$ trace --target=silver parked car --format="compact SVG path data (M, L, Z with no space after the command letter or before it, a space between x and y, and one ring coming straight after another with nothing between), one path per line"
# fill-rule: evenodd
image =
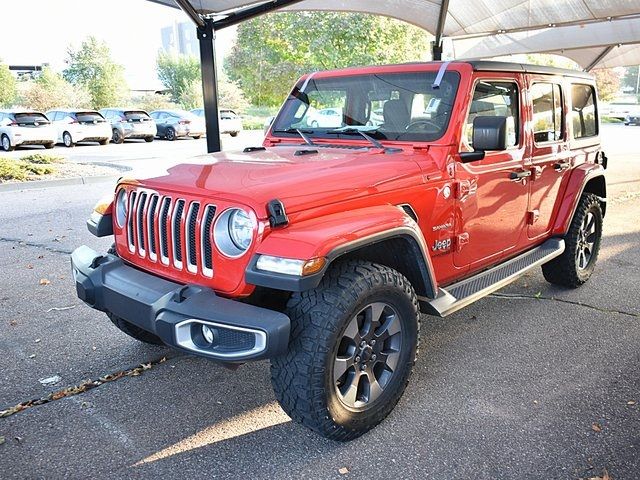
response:
M158 110L150 113L151 117L155 120L157 128L158 137L171 141L179 137L190 137L197 139L206 134L206 131L204 119L197 116L190 112L183 110Z
M3 151L13 151L17 146L24 145L42 145L48 149L53 148L55 144L57 136L56 129L52 126L50 121L43 113L23 110L0 110L0 145Z
M76 143L88 141L97 142L101 145L107 145L112 135L111 126L99 112L90 110L62 109L56 109L47 112L47 116L57 130L57 142L62 143L67 147L73 147Z
M157 132L155 123L148 113L142 110L137 109L115 108L100 109L100 113L111 123L112 135L111 141L118 144L122 143L126 139L143 139L147 142L152 142Z

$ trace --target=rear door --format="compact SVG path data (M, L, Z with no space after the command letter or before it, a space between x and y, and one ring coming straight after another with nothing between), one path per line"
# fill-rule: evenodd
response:
M508 136L508 147L505 151L487 152L484 159L466 164L456 163L457 197L457 208L456 229L458 233L453 261L457 267L470 266L471 270L478 270L515 251L526 230L526 214L528 203L528 180L526 176L515 180L510 178L512 173L525 173L525 161L526 143L523 128L525 117L522 109L524 94L524 78L519 73L509 77L483 77L476 79L466 121L463 127L461 151L472 151L472 127L474 118L478 116L507 116Z
M559 196L562 186L563 180L567 180L572 164L572 157L568 141L568 129L565 121L568 111L563 79L559 77L545 76L531 76L529 86L531 135L533 139L531 159L532 175L530 185L530 201L528 213L528 237L533 240L545 236L551 231L555 208L558 208Z

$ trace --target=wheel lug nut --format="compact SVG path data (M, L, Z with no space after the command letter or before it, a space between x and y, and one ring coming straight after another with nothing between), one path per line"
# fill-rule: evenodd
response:
M370 343L371 347L372 346L376 344L376 340L374 339L372 339Z
M363 341L359 344L361 345L359 346L364 348L366 345L366 341Z
M374 353L371 357L371 360L374 361L375 361L377 357Z
M355 362L360 362L361 358L360 356L356 356L355 358Z
M366 370L366 365L362 364L364 365L361 365L361 369L362 371Z

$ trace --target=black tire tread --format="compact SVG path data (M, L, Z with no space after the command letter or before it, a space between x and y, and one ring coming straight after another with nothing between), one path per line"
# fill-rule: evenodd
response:
M581 197L568 231L564 238L565 242L565 251L559 256L542 266L543 277L550 283L570 288L576 288L584 284L588 279L590 274L586 276L580 275L577 269L575 259L575 252L577 247L578 231L582 223L585 216L590 210L595 208L599 213L601 223L602 219L602 210L599 198L595 195L591 193L585 193ZM600 242L598 242L592 257L592 264L595 265L599 251Z
M338 425L331 419L324 400L324 366L315 362L314 358L329 353L324 339L329 338L342 327L344 317L350 310L361 292L377 285L390 284L400 288L411 300L419 323L418 303L414 289L404 276L389 267L364 261L353 260L337 264L329 269L318 288L293 294L287 304L287 312L292 322L289 348L286 354L271 360L271 370L272 384L280 405L291 418L330 439L341 441L352 440L374 427L389 414L401 397L408 382L415 360L415 355L401 387L392 401L387 403L381 418L354 431Z

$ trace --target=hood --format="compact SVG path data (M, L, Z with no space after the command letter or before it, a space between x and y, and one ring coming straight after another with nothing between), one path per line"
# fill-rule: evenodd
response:
M384 153L379 150L302 146L279 146L251 152L223 152L194 157L159 174L136 179L142 186L162 192L171 192L211 197L252 207L259 218L266 218L266 203L276 198L282 201L288 213L295 213L305 209L372 195L386 191L407 187L422 181L419 167L411 157L411 152ZM319 153L297 154L295 153L315 149Z

